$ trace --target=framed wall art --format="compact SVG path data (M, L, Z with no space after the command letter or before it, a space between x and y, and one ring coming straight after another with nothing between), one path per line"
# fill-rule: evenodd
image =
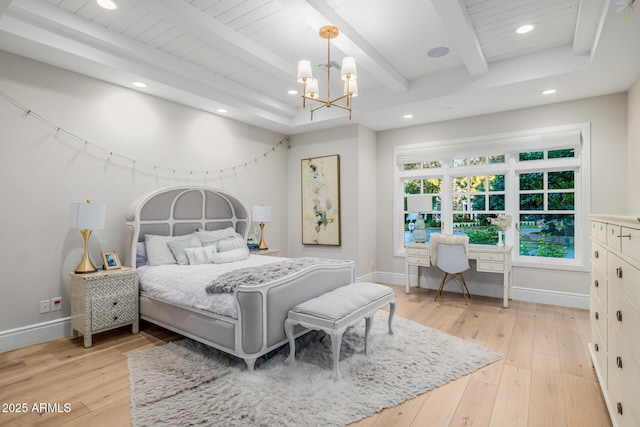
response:
M328 245L339 246L341 242L340 205L340 160L339 155L330 155L330 156L302 159L301 166L302 208L302 243L306 245Z

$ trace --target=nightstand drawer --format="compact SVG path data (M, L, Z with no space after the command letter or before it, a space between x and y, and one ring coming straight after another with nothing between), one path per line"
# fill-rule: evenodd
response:
M505 254L500 253L496 253L478 252L477 259L479 261L489 261L500 262L504 262L505 258Z
M477 261L477 271L503 273L505 270L505 264L500 262Z
M117 310L126 307L133 306L137 297L137 294L131 293L126 293L124 294L110 295L110 296L98 298L94 298L92 302L93 307L92 308L93 312L105 312L113 310Z
M92 325L93 332L97 332L103 329L107 328L109 329L121 324L130 324L134 319L134 311L130 308L125 308L121 309L104 312L93 312Z

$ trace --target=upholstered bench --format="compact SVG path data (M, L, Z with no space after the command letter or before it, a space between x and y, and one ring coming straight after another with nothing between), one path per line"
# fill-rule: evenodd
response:
M392 327L392 321L395 309L396 299L393 290L387 286L366 282L357 282L352 284L344 286L302 303L290 310L284 325L290 348L290 353L285 363L293 365L295 357L295 345L294 326L298 325L315 330L322 330L331 336L333 363L333 376L335 380L340 379L339 364L339 354L341 346L342 336L347 328L356 324L365 317L365 355L367 351L367 338L370 331L373 317L378 309L390 304L390 312L388 322L389 334L393 334Z

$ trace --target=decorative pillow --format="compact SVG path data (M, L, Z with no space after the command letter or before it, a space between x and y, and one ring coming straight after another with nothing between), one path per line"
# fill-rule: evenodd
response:
M195 248L202 247L200 240L196 236L192 235L191 237L185 239L181 239L173 240L167 243L168 246L179 265L188 265L189 261L184 249L191 248Z
M200 229L194 233L201 241L203 246L211 244L223 239L235 236L237 232L231 227L219 230L211 230L211 231Z
M192 248L188 248L184 249L187 258L190 265L207 264L213 262L213 257L216 252L215 246L211 245L209 246Z
M243 260L249 258L249 250L246 245L242 248L234 249L227 251L223 252L219 252L212 255L212 262L216 264L227 263Z
M146 248L145 242L138 242L136 246L136 268L146 265L148 265L147 253Z
M151 266L171 264L178 264L168 245L170 241L182 239L187 239L193 236L192 234L181 236L165 236L145 234L145 240L148 262Z
M247 248L247 245L243 237L236 233L234 237L230 237L222 240L219 240L216 244L218 252L224 252L243 248Z

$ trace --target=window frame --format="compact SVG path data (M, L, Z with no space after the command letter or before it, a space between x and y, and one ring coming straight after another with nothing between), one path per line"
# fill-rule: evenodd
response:
M576 271L589 271L589 244L590 180L590 122L581 123L459 139L436 141L394 146L393 151L394 184L393 189L393 256L405 257L404 242L404 180L412 179L442 178L442 233L453 233L452 180L454 176L505 174L505 212L514 218L514 225L506 233L505 244L514 247L512 263L515 266ZM549 172L574 170L574 259L560 258L520 256L518 233L515 226L518 222L520 213L519 202L518 174L530 172ZM544 142L554 140L554 135L560 135L559 140L566 133L578 133L579 143L575 147L575 156L540 160L518 161L518 152L555 150L561 142ZM448 160L460 157L459 153L469 151L468 157L490 156L506 154L505 163L487 163L480 165L454 167ZM436 169L425 168L402 171L403 159L411 158L413 152L421 156L412 163L422 163L432 152L434 157L427 160L440 160L444 162L443 167ZM451 146L451 155L446 154Z

